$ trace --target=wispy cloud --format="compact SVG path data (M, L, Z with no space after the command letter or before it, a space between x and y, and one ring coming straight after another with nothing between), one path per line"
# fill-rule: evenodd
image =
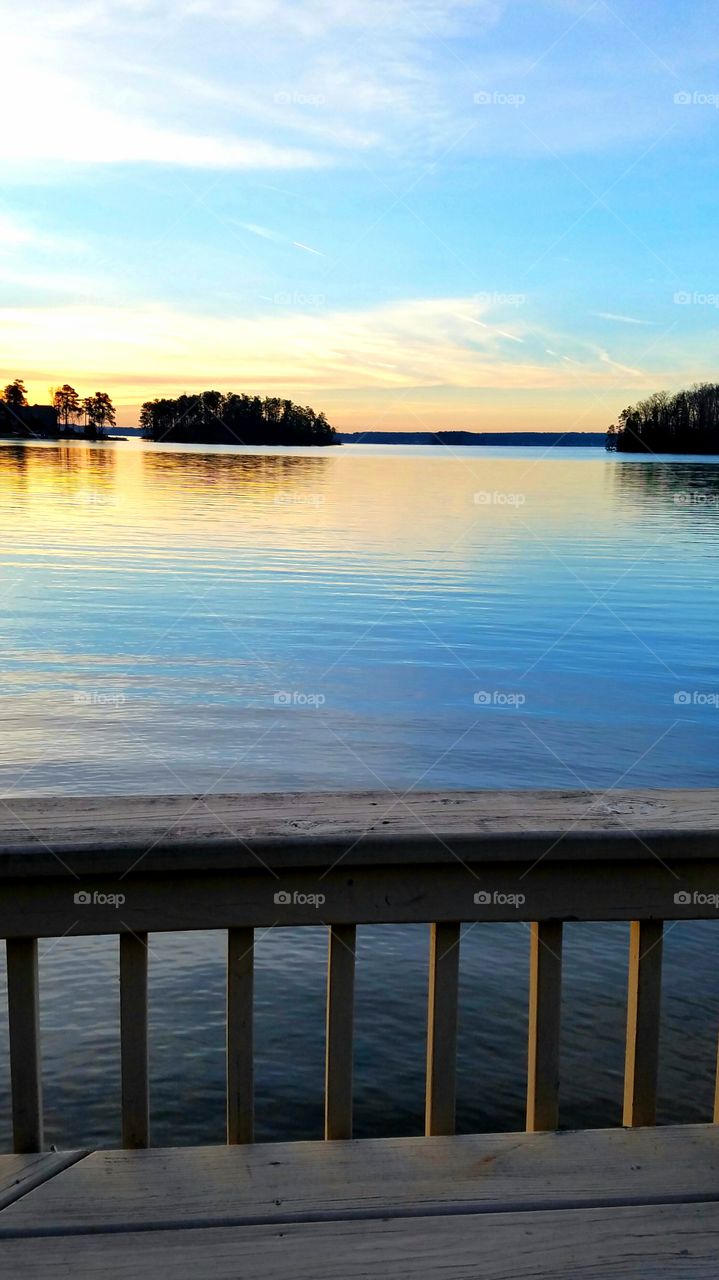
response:
M262 239L283 245L288 245L318 257L324 257L321 251L306 244L295 240L270 228L261 225L250 223L241 223L242 228L250 233L255 235Z
M77 376L78 352L82 352L83 378L125 381L128 364L149 395L163 385L189 389L211 383L254 388L363 387L407 388L420 387L558 389L573 385L565 363L579 371L586 388L613 384L616 369L635 378L645 375L611 359L605 351L594 349L563 357L560 363L545 360L542 345L533 356L503 342L507 335L488 326L468 334L467 319L471 298L420 299L357 311L337 311L320 304L306 309L281 305L261 316L216 318L170 309L164 306L29 308L0 310L0 344L8 364L28 378Z
M599 350L599 358L601 362L607 365L633 377L645 380L647 376L645 372L641 370L616 361L604 350Z
M460 314L460 319L477 326L506 339L519 343L523 343L524 339L497 326L493 326L472 316Z
M592 312L591 315L613 322L641 326L655 326L657 322L623 315L605 312Z
M51 254L81 254L86 252L86 246L80 239L56 233L20 217L0 211L0 255L10 252L15 253L27 250Z

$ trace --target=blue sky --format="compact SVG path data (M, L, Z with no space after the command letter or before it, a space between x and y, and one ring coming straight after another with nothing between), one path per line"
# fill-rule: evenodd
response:
M111 392L127 425L147 396L214 387L286 395L324 410L340 429L603 429L625 404L651 391L715 377L719 311L716 240L719 27L713 2L620 0L411 0L31 0L23 9L0 3L0 39L3 49L0 221L0 379L23 376L38 401L59 381Z

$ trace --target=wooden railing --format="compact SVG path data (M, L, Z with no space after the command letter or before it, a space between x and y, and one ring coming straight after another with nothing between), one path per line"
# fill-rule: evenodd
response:
M39 1021L38 938L117 933L120 949L122 1145L136 1149L150 1144L148 1065L148 933L173 930L227 930L227 1141L234 1144L253 1140L253 966L255 928L327 924L329 936L326 1029L325 1137L348 1138L352 1132L352 1048L356 927L365 924L425 922L429 925L429 988L427 1025L426 1134L453 1133L461 922L524 920L531 931L527 1103L528 1130L558 1127L563 921L631 921L624 1105L625 1125L649 1125L655 1122L663 924L668 919L719 918L719 792L611 792L597 798L587 793L527 792L286 796L6 801L0 828L0 936L6 937L14 1146L19 1153L43 1149L43 1126Z

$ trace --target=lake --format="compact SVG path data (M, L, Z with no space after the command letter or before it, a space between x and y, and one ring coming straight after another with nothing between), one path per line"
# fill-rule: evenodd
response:
M716 786L718 761L719 459L627 457L598 450L349 446L321 451L166 447L131 441L104 444L0 444L2 695L0 785L6 804L16 795L362 789L405 793L408 789L682 787ZM42 943L41 980L48 1141L65 1147L119 1142L119 1013L117 941L69 938ZM151 1025L153 1140L157 1145L222 1141L224 1113L224 936L205 933L152 936ZM358 930L355 1124L357 1136L422 1132L427 929L404 927ZM259 1138L320 1136L322 1124L325 929L267 932L257 946L257 1126ZM458 1095L459 1130L522 1128L524 1103L528 935L523 924L466 927L462 947ZM570 1126L620 1124L628 926L568 925L563 1016L562 1123ZM710 1118L719 1020L718 924L710 920L667 926L660 1082L662 1121ZM0 1141L9 1147L9 1076L4 1013L0 1019Z

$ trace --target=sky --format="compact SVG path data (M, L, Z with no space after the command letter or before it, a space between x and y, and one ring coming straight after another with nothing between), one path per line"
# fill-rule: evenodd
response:
M47 402L49 387L68 380L81 394L109 390L122 425L134 425L143 399L211 388L286 396L324 411L339 430L604 430L624 406L649 393L716 378L719 322L716 147L719 130L719 36L715 0L212 0L29 0L22 7L0 0L0 113L0 382L23 377L32 401Z

